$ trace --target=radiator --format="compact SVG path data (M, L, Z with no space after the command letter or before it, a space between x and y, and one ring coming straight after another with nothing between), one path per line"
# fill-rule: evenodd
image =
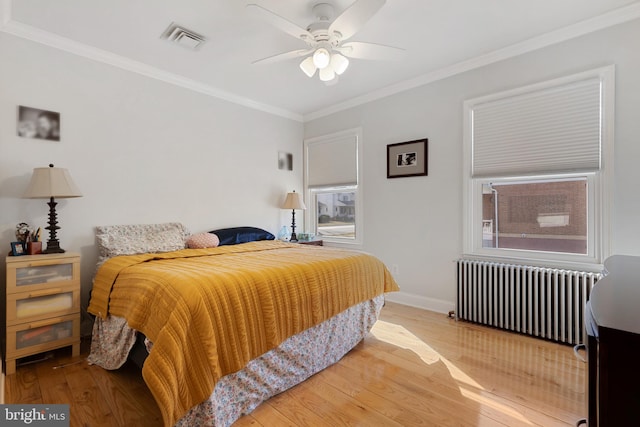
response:
M457 263L457 283L456 318L572 345L584 343L584 308L594 284L603 276L599 273L566 270L474 260L459 259Z

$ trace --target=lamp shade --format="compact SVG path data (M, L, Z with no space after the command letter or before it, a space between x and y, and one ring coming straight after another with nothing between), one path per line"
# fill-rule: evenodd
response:
M296 209L305 210L306 206L303 201L302 195L294 191L287 194L284 204L282 205L282 209Z
M349 64L349 60L342 55L338 53L334 53L331 58L331 65L334 70L336 74L341 75L345 72Z
M315 73L317 69L313 61L313 57L309 56L304 60L300 63L300 67L307 76L311 78Z
M326 82L333 80L336 76L335 72L334 72L333 68L329 67L327 67L319 70L319 77L321 81Z
M54 167L51 163L48 167L38 168L34 168L32 177L28 187L22 198L66 198L81 197L82 195L79 189L74 182L67 169Z

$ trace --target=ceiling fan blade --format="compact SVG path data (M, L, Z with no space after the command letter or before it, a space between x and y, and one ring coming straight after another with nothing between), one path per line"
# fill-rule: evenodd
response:
M252 64L269 64L281 61L290 59L297 58L307 55L314 51L311 49L299 49L301 50L296 50L278 54L257 60L252 62Z
M269 10L262 7L256 4L248 4L246 7L250 12L256 16L288 34L296 38L301 39L304 41L309 40L313 40L313 35L306 30Z
M381 7L385 4L386 0L357 0L338 16L329 27L329 34L333 35L336 31L341 34L340 40L345 40L351 37L372 17L378 12Z
M344 55L351 58L377 60L399 60L403 58L406 52L406 50L399 48L385 45L361 42L349 42L343 44L335 49Z

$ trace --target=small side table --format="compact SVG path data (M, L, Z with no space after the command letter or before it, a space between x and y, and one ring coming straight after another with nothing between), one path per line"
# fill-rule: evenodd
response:
M6 299L6 375L15 374L17 359L58 348L72 346L72 356L78 356L80 352L80 255L76 253L63 253L60 254L13 256L6 256L6 285L4 292Z
M302 241L298 240L297 243L306 245L323 246L323 240L318 240Z

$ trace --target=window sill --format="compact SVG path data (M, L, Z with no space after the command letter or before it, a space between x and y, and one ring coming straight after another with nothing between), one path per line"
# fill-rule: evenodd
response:
M602 263L592 262L587 260L583 261L567 260L548 258L540 258L518 257L505 255L470 253L463 253L461 257L465 259L486 261L517 265L528 265L536 267L555 268L565 270L575 270L589 272L602 272L604 267Z

